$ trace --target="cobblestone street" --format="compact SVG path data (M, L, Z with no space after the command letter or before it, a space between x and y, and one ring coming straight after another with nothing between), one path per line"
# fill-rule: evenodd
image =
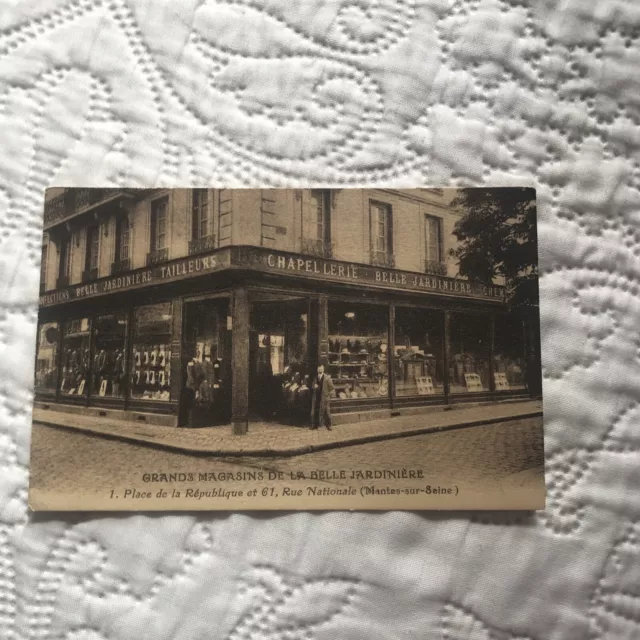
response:
M312 471L330 471L335 477L315 480L312 485L320 487L362 486L371 482L351 480L353 469L364 472L385 469L411 469L420 471L420 481L381 480L378 487L455 487L460 497L460 508L477 508L488 505L492 508L513 508L520 498L542 490L543 472L543 446L541 418L525 418L472 427L351 446L284 458L245 457L229 458L190 454L34 424L32 456L32 503L52 502L60 509L99 507L103 509L166 509L243 508L247 509L334 508L374 508L371 501L360 501L361 496L342 497L332 502L311 500L306 491ZM244 499L241 506L216 499L174 500L171 505L154 500L159 490L177 488L183 493L194 486L201 490L242 488L245 492L255 487L274 492L256 501ZM218 473L263 473L264 482L201 482L201 474ZM145 482L145 474L192 473L192 480L164 485ZM438 497L422 495L411 500L411 508L438 508ZM387 508L400 508L404 499L397 496L376 496L377 502ZM135 494L123 495L126 488L151 493L148 499L138 499ZM284 489L303 492L293 498ZM305 478L293 479L300 470ZM277 481L270 482L278 473L282 474ZM109 499L113 488L117 497Z

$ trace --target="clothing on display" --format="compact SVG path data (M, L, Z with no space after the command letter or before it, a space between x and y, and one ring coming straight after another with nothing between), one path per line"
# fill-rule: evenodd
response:
M167 302L138 308L134 312L133 353L134 366L131 377L132 386L131 391L131 397L142 400L167 401L171 400L170 385L170 351L172 324L171 303Z
M90 320L86 318L69 320L64 323L62 341L62 352L63 356L60 389L61 393L69 395L84 396L89 392L87 382L90 366L90 343L91 339L90 328Z

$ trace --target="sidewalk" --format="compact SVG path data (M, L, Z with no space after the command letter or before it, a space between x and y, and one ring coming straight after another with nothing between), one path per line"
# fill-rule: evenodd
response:
M222 456L290 456L323 450L423 434L445 430L475 426L516 419L542 416L542 404L539 400L504 404L488 405L420 415L400 416L334 426L332 432L325 429L313 430L269 423L250 423L248 435L233 435L230 426L190 429L142 424L134 422L121 421L105 424L104 418L34 408L32 422L50 426L69 429L186 452Z

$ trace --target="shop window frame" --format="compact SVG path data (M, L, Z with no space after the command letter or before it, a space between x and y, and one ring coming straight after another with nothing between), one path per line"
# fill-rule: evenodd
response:
M426 305L406 303L401 302L399 303L392 303L394 319L393 326L393 351L391 355L390 375L395 375L396 363L397 359L395 354L396 342L396 338L395 333L398 320L398 310L405 309L434 313L440 316L442 336L441 334L442 346L440 355L443 369L442 378L442 392L430 394L417 394L398 395L395 380L393 386L393 401L394 405L403 406L442 404L448 397L447 386L448 388L448 364L446 361L445 328L446 316L446 307L431 305Z

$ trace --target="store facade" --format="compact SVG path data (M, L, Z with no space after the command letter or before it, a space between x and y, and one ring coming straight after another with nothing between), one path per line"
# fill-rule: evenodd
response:
M244 433L252 420L304 425L309 422L310 384L319 363L333 378L336 392L331 404L333 413L377 411L400 412L405 408L473 401L491 402L531 395L536 390L529 377L534 342L527 318L508 312L504 287L483 285L456 278L285 251L261 246L231 246L215 249L203 246L200 253L45 293L40 300L35 386L36 400L40 406L177 426L212 426L232 423L235 432Z

